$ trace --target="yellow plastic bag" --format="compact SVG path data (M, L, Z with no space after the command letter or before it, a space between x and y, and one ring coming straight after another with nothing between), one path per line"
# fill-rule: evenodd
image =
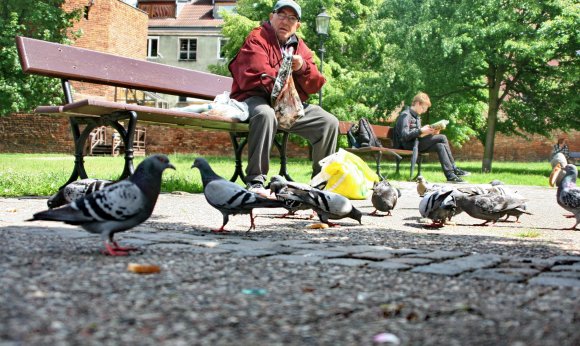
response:
M315 176L310 183L311 187L326 182L325 190L337 193L351 199L366 199L372 192L373 183L379 181L377 174L371 170L369 166L358 156L339 148L339 151L323 159L319 162L322 168L320 173Z

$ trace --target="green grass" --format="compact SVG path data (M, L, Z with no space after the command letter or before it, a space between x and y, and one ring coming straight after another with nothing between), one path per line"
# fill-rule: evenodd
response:
M72 170L74 159L73 155L51 154L0 154L0 197L33 196L49 196L68 180ZM547 186L547 181L550 171L550 165L546 162L523 163L519 162L497 162L493 164L493 174L480 174L481 162L460 162L460 168L473 172L466 180L473 184L488 183L494 179L498 179L509 185ZM169 155L171 162L177 167L176 171L168 170L164 175L163 192L181 191L196 193L201 191L201 181L198 169L190 169L194 159L199 155L193 154ZM114 180L120 175L124 162L123 157L85 157L85 167L89 177ZM289 172L294 180L307 183L310 179L311 163L307 159L291 159L288 163ZM234 162L232 157L206 157L216 172L227 179L233 174ZM408 160L401 165L401 174L395 175L395 164L391 161L383 162L382 172L390 180L408 180L409 166ZM431 183L445 182L438 162L423 163L422 174ZM276 174L279 170L279 160L273 156L270 175ZM374 171L374 159L366 161ZM143 157L136 157L135 165L142 161Z

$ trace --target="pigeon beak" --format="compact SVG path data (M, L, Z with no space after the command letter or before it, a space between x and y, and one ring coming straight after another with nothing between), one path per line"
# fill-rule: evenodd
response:
M169 163L168 162L167 168L169 168L175 170L176 170L176 168L173 164Z
M550 175L549 180L549 185L552 187L554 187L562 169L562 168L561 164L558 163L553 169Z

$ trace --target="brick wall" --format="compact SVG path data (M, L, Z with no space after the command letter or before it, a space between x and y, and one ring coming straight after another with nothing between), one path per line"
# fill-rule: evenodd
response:
M67 0L62 7L67 11L80 8L85 14L72 30L81 30L83 35L75 41L74 46L138 59L146 60L147 48L148 17L146 13L119 0L100 0L91 2L87 0ZM115 95L115 88L111 87L86 83L72 82L73 89L75 94L99 96L112 101ZM72 96L76 99L81 99L80 95ZM119 88L118 92L123 91Z
M0 117L0 152L5 153L74 153L74 148L68 119L62 118L39 115L21 114L14 114L4 117Z

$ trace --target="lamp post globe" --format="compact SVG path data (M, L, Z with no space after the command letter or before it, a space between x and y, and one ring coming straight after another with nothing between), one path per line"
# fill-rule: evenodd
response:
M324 47L324 42L328 36L328 31L331 17L327 14L325 9L323 6L321 13L317 15L316 20L316 31L320 38L320 50L319 48L320 56L320 72L323 73L323 63L325 50ZM322 106L322 87L319 91L319 106Z

